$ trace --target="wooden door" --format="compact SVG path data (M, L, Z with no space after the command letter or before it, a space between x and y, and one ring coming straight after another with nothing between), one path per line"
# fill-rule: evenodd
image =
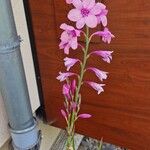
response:
M150 150L150 73L150 5L149 0L116 0L110 1L106 0L102 2L105 2L109 10L109 27L116 37L109 46L101 43L99 43L99 39L95 39L92 46L94 47L106 49L114 51L113 57L113 61L110 65L100 62L98 58L92 58L89 63L90 65L105 68L105 70L109 72L109 78L106 82L105 92L99 96L92 90L84 86L82 106L82 111L91 113L94 116L88 120L81 120L77 124L77 132L99 139L103 137L105 141L135 150ZM64 127L64 121L60 114L60 109L63 105L63 97L61 93L61 84L55 79L59 71L65 69L63 65L63 58L66 56L58 49L60 29L59 31L59 26L62 22L66 22L66 17L69 6L65 4L65 0L30 0L29 4L33 27L37 51L44 97L44 101L47 120L57 127ZM80 52L73 52L72 56L80 57ZM96 78L90 74L89 75L91 79L96 80Z

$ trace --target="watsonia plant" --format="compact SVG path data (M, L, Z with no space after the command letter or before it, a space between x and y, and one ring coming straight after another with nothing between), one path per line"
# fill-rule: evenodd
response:
M66 150L75 150L74 138L75 130L75 123L79 117L84 119L89 118L93 115L86 113L80 115L81 101L81 95L80 91L83 84L87 84L92 88L97 91L98 95L99 93L104 92L104 88L105 84L101 83L108 77L108 72L107 72L95 67L87 66L87 62L89 58L93 55L97 56L101 59L107 63L110 63L112 59L112 55L113 51L99 50L89 50L90 43L93 36L97 36L101 38L103 42L107 43L109 44L114 36L107 27L107 15L108 11L103 3L97 2L94 0L66 0L66 4L71 4L75 7L70 10L67 17L72 22L76 23L76 28L65 23L61 23L60 27L63 31L60 38L61 41L59 45L60 49L63 49L65 54L69 55L71 49L76 50L78 53L77 49L83 51L83 60L76 58L72 58L68 57L64 58L64 64L66 67L66 72L59 72L59 76L57 78L60 82L64 82L62 92L65 98L64 105L64 109L61 109L61 115L65 118L67 126L66 129L68 134L68 138L66 144ZM99 84L93 81L85 81L84 76L87 71L91 71L96 75L99 80ZM69 70L76 64L80 65L79 74L75 73ZM90 32L90 28L94 28L98 26L103 27L103 30L95 32L91 34ZM78 40L82 35L85 39L85 43L84 45L78 42Z

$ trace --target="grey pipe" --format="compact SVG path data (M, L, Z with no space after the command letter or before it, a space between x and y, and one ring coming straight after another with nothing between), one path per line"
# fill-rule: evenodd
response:
M0 90L3 98L7 113L12 136L12 141L13 139L14 146L16 146L18 150L23 149L27 149L32 148L37 144L38 138L38 131L36 126L36 122L33 117L31 107L25 76L25 72L24 72L20 49L20 38L17 34L15 23L10 0L0 0ZM22 143L21 139L22 140L29 140L23 138L28 138L28 136L32 137L33 138L29 141Z

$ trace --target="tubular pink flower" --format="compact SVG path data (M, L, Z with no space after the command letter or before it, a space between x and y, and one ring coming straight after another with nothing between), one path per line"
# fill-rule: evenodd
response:
M102 37L102 41L106 43L110 44L110 43L112 39L112 38L116 37L109 31L109 29L105 27L103 31L100 31L93 33L91 37L95 35L97 35L101 37Z
M77 117L84 119L91 118L93 116L90 114L81 114Z
M98 22L96 15L100 14L103 9L102 3L95 3L95 0L74 0L73 3L73 4L75 8L71 10L70 11L68 14L68 19L74 22L76 22L76 27L79 29L83 28L85 24L89 27L91 28L95 28L97 26Z
M105 86L105 84L99 84L94 82L88 81L84 82L86 83L92 87L92 88L98 92L99 95L101 92L104 92L103 86Z
M108 23L107 18L108 17L106 17L108 13L108 9L107 11L105 4L104 7L101 12L101 13L97 15L98 23L100 24L101 22L103 26L106 27L107 25L107 21Z
M74 96L76 89L76 80L74 79L71 84L71 91Z
M68 72L64 72L66 73L59 72L59 75L56 79L60 81L60 82L64 81L69 77L74 75L78 75L76 73Z
M60 41L59 47L60 49L64 49L64 53L67 54L69 54L69 49L71 48L75 50L75 48L76 50L78 46L77 37L81 36L80 35L80 31L75 29L75 28L64 23L63 24L62 23L60 27L63 31L64 30L62 34L61 35L61 43Z
M70 86L69 84L65 84L64 83L62 92L65 97L69 100L71 99L70 92L71 87Z
M66 112L62 109L61 108L61 113L64 118L65 118L66 120L67 116Z
M107 79L107 76L108 72L103 71L93 67L90 67L86 69L89 70L93 71L98 78L102 81L105 79Z
M110 63L112 59L112 55L113 51L105 51L97 50L99 51L94 51L90 53L90 55L93 54L97 55L102 57L103 61L108 62L106 63Z
M64 63L67 68L67 71L69 71L71 67L72 67L79 61L81 61L79 59L71 58L66 57L65 59L64 57Z

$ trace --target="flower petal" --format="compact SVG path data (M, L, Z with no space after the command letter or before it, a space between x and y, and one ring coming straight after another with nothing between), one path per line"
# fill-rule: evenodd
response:
M76 48L77 50L78 45L77 38L73 38L70 42L70 44L71 48L75 50Z
M89 9L93 8L95 4L95 0L84 0L83 3L83 7Z
M79 59L71 58L66 57L65 59L64 57L64 63L66 68L67 66L67 71L69 71L71 67L72 67L79 61L81 61Z
M66 42L68 42L69 38L69 36L67 32L65 30L63 33L62 31L61 38L60 36L61 41Z
M102 25L105 27L106 25L107 27L107 17L104 15L102 15L101 18Z
M82 4L81 0L73 0L73 5L77 8L79 9L82 8Z
M95 28L97 26L98 22L97 18L95 18L97 17L93 15L89 15L89 16L85 18L85 22L87 26L91 28Z
M101 6L104 4L100 3L97 3L91 10L90 12L95 15L97 15L101 12L103 7ZM105 4L104 6L106 7Z
M67 23L62 23L64 24L61 24L60 28L64 30L74 30L76 29L72 26L65 24Z
M60 26L60 29L66 30L68 25L66 23L62 23Z
M68 43L64 48L64 53L68 55L69 53L70 45Z
M65 43L66 42L61 41L59 45L59 49L64 49L65 45L64 47Z
M99 4L101 8L102 9L106 9L106 5L102 4L104 3L99 3Z
M76 22L76 27L79 29L83 28L83 27L85 24L85 20L86 19L82 18Z
M81 16L80 10L76 9L71 9L73 10L70 10L68 14L68 18L70 21L74 21L75 22L81 19L82 15Z

